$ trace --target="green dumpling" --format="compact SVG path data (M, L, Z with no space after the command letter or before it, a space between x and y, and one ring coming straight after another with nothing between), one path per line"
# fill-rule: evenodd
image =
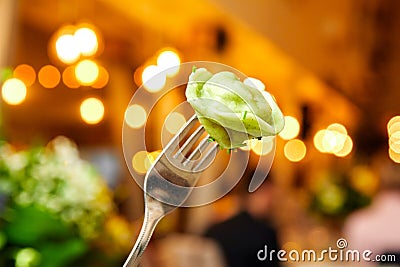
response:
M213 74L203 67L198 69L194 69L190 76L186 90L186 96L188 101L194 109L198 118L210 136L223 148L232 149L243 146L245 141L252 138L275 135L279 133L283 128L284 124L284 118L282 113L273 98L268 92L259 90L243 83L236 75L231 72L226 71Z

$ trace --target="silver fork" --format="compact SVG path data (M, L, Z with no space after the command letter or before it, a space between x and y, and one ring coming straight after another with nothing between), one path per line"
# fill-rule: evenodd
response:
M206 169L213 159L217 151L217 144L208 142L208 136L202 139L196 148L194 148L195 143L199 140L205 130L202 126L198 127L186 140L180 148L179 146L180 140L184 139L194 127L198 118L194 115L171 140L163 150L148 171L144 180L144 193L145 211L143 224L139 236L126 261L123 266L128 267L138 266L142 255L148 243L157 224L164 216L183 204L188 197L192 189L195 185L201 173ZM186 156L190 150L190 155Z

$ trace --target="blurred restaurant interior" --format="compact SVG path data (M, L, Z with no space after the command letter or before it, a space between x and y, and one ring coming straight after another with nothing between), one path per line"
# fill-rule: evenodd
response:
M228 65L250 77L258 79L275 98L285 117L285 127L273 144L258 140L248 144L252 162L274 153L270 179L274 187L271 206L264 212L276 229L279 246L284 250L321 249L336 245L336 241L343 236L352 246L350 218L371 206L384 190L393 191L399 204L400 171L400 0L306 0L302 1L284 0L150 0L0 0L0 84L2 97L0 116L0 266L122 266L139 232L143 216L143 192L130 174L144 175L150 162L162 150L161 127L167 127L166 139L170 139L191 115L178 112L173 108L185 101L184 87L165 97L153 112L142 116L139 104L129 111L131 98L144 82L164 68L191 61L211 61ZM160 222L144 255L143 266L220 266L217 259L199 260L198 250L208 253L200 239L210 226L228 219L241 208L239 190L234 190L216 202L193 208L179 208ZM122 136L123 127L149 127L146 136L147 151L140 151L131 158L124 159ZM343 266L344 262L310 263L288 261L281 266ZM395 207L390 218L383 218L377 229L389 229L385 221L400 222L400 206ZM400 251L400 240L396 244L377 252ZM182 75L179 71L164 78L171 81ZM375 237L381 233L370 231L370 239L376 246ZM157 92L160 88L145 88L150 92ZM141 141L132 136L132 144ZM400 237L399 229L391 235Z

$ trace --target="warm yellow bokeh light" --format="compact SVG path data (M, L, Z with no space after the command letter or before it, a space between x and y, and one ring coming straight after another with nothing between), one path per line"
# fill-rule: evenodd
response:
M393 135L397 135L397 132L400 132L400 121L398 122L393 123L389 126L391 127L388 127L388 133L389 137Z
M169 133L170 132L172 134L176 134L186 122L186 120L184 116L180 113L176 112L171 112L167 117L165 121L165 127Z
M33 67L29 65L25 64L21 64L16 67L13 72L13 77L18 79L22 81L27 87L32 86L36 79L36 73Z
M71 34L64 34L60 36L59 36L55 43L57 55L60 60L61 61L66 64L71 64L75 62L79 59L80 55L80 50L75 38L75 36Z
M390 139L395 140L400 140L400 131L396 131L394 132L390 135Z
M244 79L243 83L249 86L257 89L261 91L264 91L265 89L265 85L261 80L254 78L250 77L246 77L248 78Z
M137 173L143 174L147 172L147 170L148 162L146 167L146 161L148 161L148 152L144 151L139 151L133 156L132 161L132 166Z
M74 35L75 41L78 47L80 53L85 56L90 56L94 55L97 51L98 47L98 41L97 36L94 30L91 29L86 27L84 27L76 30Z
M338 146L338 145L335 132L329 130L325 130L324 135L322 140L322 144L323 150L329 153L332 153Z
M399 153L400 153L400 138L396 138L394 137L396 136L392 135L389 140L389 146L394 152Z
M323 145L328 152L333 153L340 152L343 147L346 140L347 135L337 132L338 131L327 130L326 134L324 137Z
M55 88L59 83L61 79L61 75L58 69L54 66L50 65L45 65L47 66L44 66L39 70L38 77L39 82L43 87L48 88Z
M323 129L321 130L319 130L314 136L313 140L315 148L319 151L323 153L327 153L323 145L323 139L324 141L325 132L328 130Z
M144 161L144 166L146 170L146 171L150 168L153 163L157 158L161 152L159 149L158 151L150 152L152 153L147 153L147 157Z
M245 151L249 151L256 145L259 140L255 139L252 139L244 141L245 146L244 144L244 146L240 147L240 149Z
M289 140L297 137L300 131L300 125L297 119L291 116L286 116L284 117L285 121L285 125L284 128L279 134L280 137L285 140Z
M142 127L146 122L147 118L147 114L145 110L142 106L135 104L130 106L126 109L125 116L125 121L129 127L136 129Z
M104 67L100 66L99 67L99 73L98 78L92 86L93 88L100 89L104 87L108 84L109 79L109 75L107 70Z
M350 154L353 148L353 142L350 136L346 135L345 138L345 140L342 147L339 151L334 152L334 155L340 157L345 157Z
M175 75L178 73L181 61L179 55L175 52L171 50L165 50L158 55L157 60L157 65L162 71L166 70L166 75L170 77Z
M392 132L391 127L393 124L398 123L400 122L400 116L398 115L399 116L395 116L391 118L387 124L387 128L389 135Z
M334 124L330 124L327 128L327 130L334 131L340 133L344 135L347 135L347 130L345 126L339 123L332 123Z
M315 146L317 150L323 153L330 153L334 154L339 157L345 157L351 152L353 145L352 139L347 135L347 129L342 125L338 123L333 123L326 128L328 129L323 129L317 132L314 137L313 141Z
M16 78L12 78L7 80L3 83L2 90L2 97L5 102L11 105L16 105L20 104L25 100L27 92L27 89L24 83L20 80Z
M400 163L400 153L397 153L390 148L389 149L389 155L390 159L396 163Z
M80 111L82 120L88 124L96 124L100 122L103 119L104 115L104 106L101 100L93 97L92 98L88 98L83 101L80 106Z
M99 76L99 66L94 61L90 60L83 60L77 64L75 68L75 75L77 80L81 85L88 86L92 85L95 83Z
M306 147L303 141L302 141L298 139L292 139L287 142L284 147L284 154L286 158L290 161L294 162L298 162L302 160L305 157L306 153Z
M80 86L80 85L76 79L75 72L75 67L73 66L68 66L68 67L64 69L62 76L63 83L69 88L74 89L79 88Z
M379 184L379 177L378 177L373 173L369 167L363 166L356 166L352 171L350 177L350 181L353 187L354 188L358 191L368 196L373 196L376 192L378 190Z
M149 65L143 70L142 75L143 86L150 92L157 92L163 88L166 82L166 76L165 74L158 66L154 65Z
M253 140L255 141L254 144L251 149L256 154L260 156L269 154L272 151L274 147L274 137L264 137L260 140Z

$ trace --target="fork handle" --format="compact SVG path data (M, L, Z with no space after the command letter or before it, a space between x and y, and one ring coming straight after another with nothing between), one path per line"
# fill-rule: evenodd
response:
M139 236L127 259L122 267L135 267L139 265L142 255L150 240L155 228L157 224L163 216L157 212L154 212L150 209L145 208L145 214L143 224L139 234Z

